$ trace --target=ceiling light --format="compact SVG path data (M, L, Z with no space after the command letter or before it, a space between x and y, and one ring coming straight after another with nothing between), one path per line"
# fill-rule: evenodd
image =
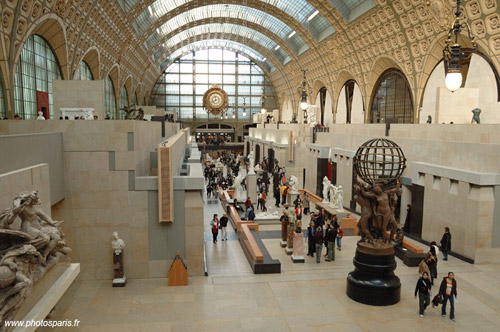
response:
M275 51L277 51L280 47L280 45L278 45L275 47Z
M266 57L262 59L262 62L264 62L268 59Z
M158 27L156 30L157 34L160 34L160 29Z
M291 32L288 37L289 38L293 37L296 33L295 29L294 31Z
M461 1L458 0L455 15L455 21L449 31L443 52L443 56L445 65L445 85L452 93L461 87L463 80L461 69L463 65L468 65L473 53L476 53L477 49L477 45L475 41L475 37L472 33L470 27L467 22L460 23L460 15L461 17L460 5ZM461 47L459 43L458 37L461 33L462 29L466 30L469 39L472 45L472 48Z
M309 16L307 20L310 21L317 15L319 14L319 11L317 10Z
M151 16L153 14L152 11L152 10L151 6L148 6L148 10Z

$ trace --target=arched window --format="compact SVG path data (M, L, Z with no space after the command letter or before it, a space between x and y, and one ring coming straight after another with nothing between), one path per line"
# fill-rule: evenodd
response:
M52 80L62 80L62 73L59 64L51 47L43 38L37 35L31 35L27 40L23 48L18 62L16 68L14 88L14 112L19 115L24 119L37 119L37 91L48 92L49 102L50 117L53 118L53 111Z
M128 94L125 86L123 86L122 91L120 96L120 112L119 110L120 117L118 118L123 119L125 118L125 113L122 111L121 110L122 109L126 106L129 106L128 98Z
M137 90L133 95L134 98L133 103L134 105L138 105L138 99Z
M116 99L114 85L110 76L108 76L105 82L105 102L106 118L115 119L117 110L116 109Z
M412 97L410 88L406 78L403 73L395 69L389 69L381 75L376 84L375 87L372 98L371 115L371 123L385 123L389 122L404 123L413 123L414 118Z
M3 119L6 115L5 99L4 92L3 77L0 72L0 118Z
M208 118L207 112L203 109L203 95L212 85L216 84L227 92L229 100L228 115L230 119L234 113L236 120L250 121L253 114L260 113L262 107L261 100L263 93L266 97L265 106L269 112L278 108L278 104L274 89L264 70L258 66L256 62L241 54L228 50L209 48L191 52L174 61L162 74L156 84L151 95L150 103L169 112L179 111L180 120L204 119ZM210 115L211 120L215 117Z
M94 80L94 78L89 65L83 60L82 60L76 72L75 73L74 79L77 80Z

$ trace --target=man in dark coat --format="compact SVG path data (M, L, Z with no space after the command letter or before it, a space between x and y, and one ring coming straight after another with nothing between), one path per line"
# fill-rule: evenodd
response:
M448 258L448 252L452 251L451 250L451 235L449 227L445 227L445 233L444 233L440 242L441 246L441 248L440 248L443 254L443 260L447 260Z

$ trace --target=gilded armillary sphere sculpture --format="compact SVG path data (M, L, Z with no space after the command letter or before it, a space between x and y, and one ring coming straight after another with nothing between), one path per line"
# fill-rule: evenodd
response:
M226 92L221 88L214 84L211 88L206 91L203 97L203 108L209 113L215 115L219 115L225 111L229 104L228 96Z

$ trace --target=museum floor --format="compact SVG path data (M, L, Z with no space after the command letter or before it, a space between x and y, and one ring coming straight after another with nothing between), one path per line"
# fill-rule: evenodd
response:
M212 243L208 223L213 213L222 213L221 205L214 201L205 205L206 247L209 277L191 277L187 287L167 287L167 279L153 279L129 280L126 288L111 288L111 280L89 281L78 281L73 284L57 306L51 318L55 320L81 320L79 331L88 331L322 331L498 331L500 326L500 264L471 265L452 257L447 262L440 260L438 266L439 280L449 271L454 271L458 284L458 302L455 306L456 322L440 316L440 309L428 307L424 319L418 316L418 300L413 297L414 288L418 277L416 268L405 267L399 259L396 273L402 281L401 302L395 305L386 307L375 307L363 305L350 300L345 294L346 276L353 268L352 263L357 237L344 237L342 251L336 251L336 261L316 263L314 258L307 257L305 264L293 264L280 246L278 239L263 240L271 256L281 261L282 274L272 275L254 275L232 229L227 242ZM263 226L261 230L278 230L277 226ZM56 331L74 331L74 328L60 328ZM433 293L438 292L435 284Z

